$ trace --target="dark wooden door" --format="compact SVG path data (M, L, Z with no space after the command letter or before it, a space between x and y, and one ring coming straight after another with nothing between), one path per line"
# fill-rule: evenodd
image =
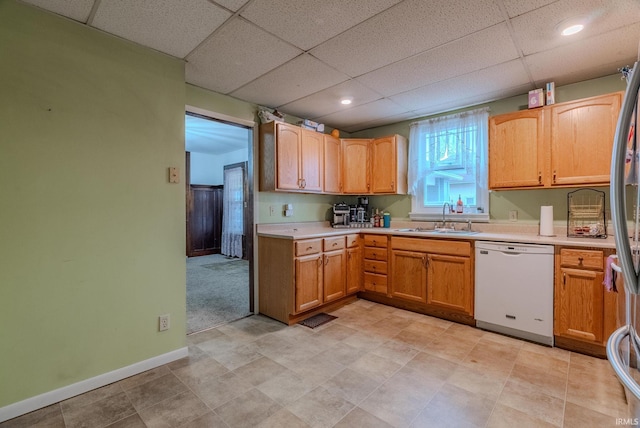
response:
M187 256L191 257L219 253L221 249L223 195L223 186L199 185L191 185L190 190L189 207L187 215L189 216L188 227L188 241L190 245Z

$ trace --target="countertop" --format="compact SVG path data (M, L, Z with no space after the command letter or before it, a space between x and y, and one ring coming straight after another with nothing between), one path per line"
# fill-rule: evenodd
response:
M405 231L401 229L433 228L433 222L392 221L390 228L332 228L328 222L316 222L273 224L257 224L257 232L258 236L270 237L284 239L310 239L344 235L356 233L379 234L416 237L435 239L452 239L457 240L511 242L582 247L615 248L613 235L606 238L570 238L566 236L566 227L556 226L554 230L555 236L541 236L537 234L537 226L529 224L520 225L501 223L473 223L472 230L479 233L469 235L461 234L430 233L411 231Z

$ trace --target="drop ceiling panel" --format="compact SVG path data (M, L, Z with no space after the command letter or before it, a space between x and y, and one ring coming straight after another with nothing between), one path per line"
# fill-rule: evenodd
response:
M617 0L613 1L593 0L561 0L513 19L512 23L517 41L525 56L573 43L577 40L583 40L628 25L638 22L640 18L640 2L636 0ZM588 17L589 23L583 31L570 37L560 36L557 25L567 19L582 15Z
M113 34L179 58L183 58L219 26L232 15L229 12L205 0L191 0L188 7L184 7L183 3L170 0L139 0L128 2L102 1L91 24L91 25Z
M352 125L343 127L342 130L349 132L355 132L360 130L383 126L393 124L414 118L417 116L414 112L406 112L399 114L386 116L383 118L362 122Z
M418 110L430 105L439 105L449 100L463 100L467 98L489 93L499 90L523 86L529 82L528 76L521 60L515 60L476 72L471 73L394 96L388 97L393 101L409 110Z
M500 22L503 18L495 2L490 0L454 0L438 2L426 2L422 0L406 0L399 4L311 50L311 53L327 63L353 77L357 76L459 38Z
M231 93L232 96L270 107L277 107L299 99L347 80L348 76L340 73L307 54L303 54L237 90Z
M312 0L297 0L293 2L289 0L255 0L242 12L242 16L255 23L267 31L289 42L302 49L307 50L317 45L396 4L400 0L369 0L365 1L327 0L322 1Z
M235 12L237 11L249 1L245 0L215 0L215 4L216 3L231 10Z
M525 60L534 80L541 85L548 81L555 81L557 86L588 79L592 76L601 76L615 74L619 68L627 65L632 66L637 59L636 55L628 53L637 50L640 37L640 23L613 31L596 38L583 40L548 51L526 57Z
M346 110L330 114L322 117L316 118L319 122L328 124L333 127L346 130L347 127L353 127L352 130L362 129L355 125L381 119L405 113L405 109L388 99L381 99L376 101Z
M506 24L502 23L471 35L379 69L361 76L356 79L370 87L375 88L385 96L389 96L430 84L439 81L446 80L454 76L464 74L518 58L518 52L512 41Z
M558 0L529 0L525 1L519 0L502 0L507 12L509 17L512 18L539 8L547 5Z
M52 12L72 19L84 23L86 23L95 0L76 0L72 1L66 0L24 0L25 2Z
M339 111L343 111L381 98L381 95L354 80L349 80L295 101L278 107L282 112L296 115L305 118L312 118L327 115ZM352 98L352 104L348 105L343 105L338 101L346 97Z
M240 18L234 18L194 51L187 59L185 71L188 82L208 89L226 94L257 78L275 67L299 55L301 51L269 34Z

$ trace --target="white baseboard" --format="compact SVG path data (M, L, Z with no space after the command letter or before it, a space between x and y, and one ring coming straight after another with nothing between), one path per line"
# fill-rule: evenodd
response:
M75 396L115 382L188 356L188 348L184 347L143 361L72 384L61 388L38 395L0 408L0 423Z

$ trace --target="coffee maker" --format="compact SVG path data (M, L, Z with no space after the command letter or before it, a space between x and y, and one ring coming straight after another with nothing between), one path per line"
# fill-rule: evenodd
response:
M349 227L350 219L350 206L343 202L339 203L333 205L333 219L332 226L335 228L345 227Z

